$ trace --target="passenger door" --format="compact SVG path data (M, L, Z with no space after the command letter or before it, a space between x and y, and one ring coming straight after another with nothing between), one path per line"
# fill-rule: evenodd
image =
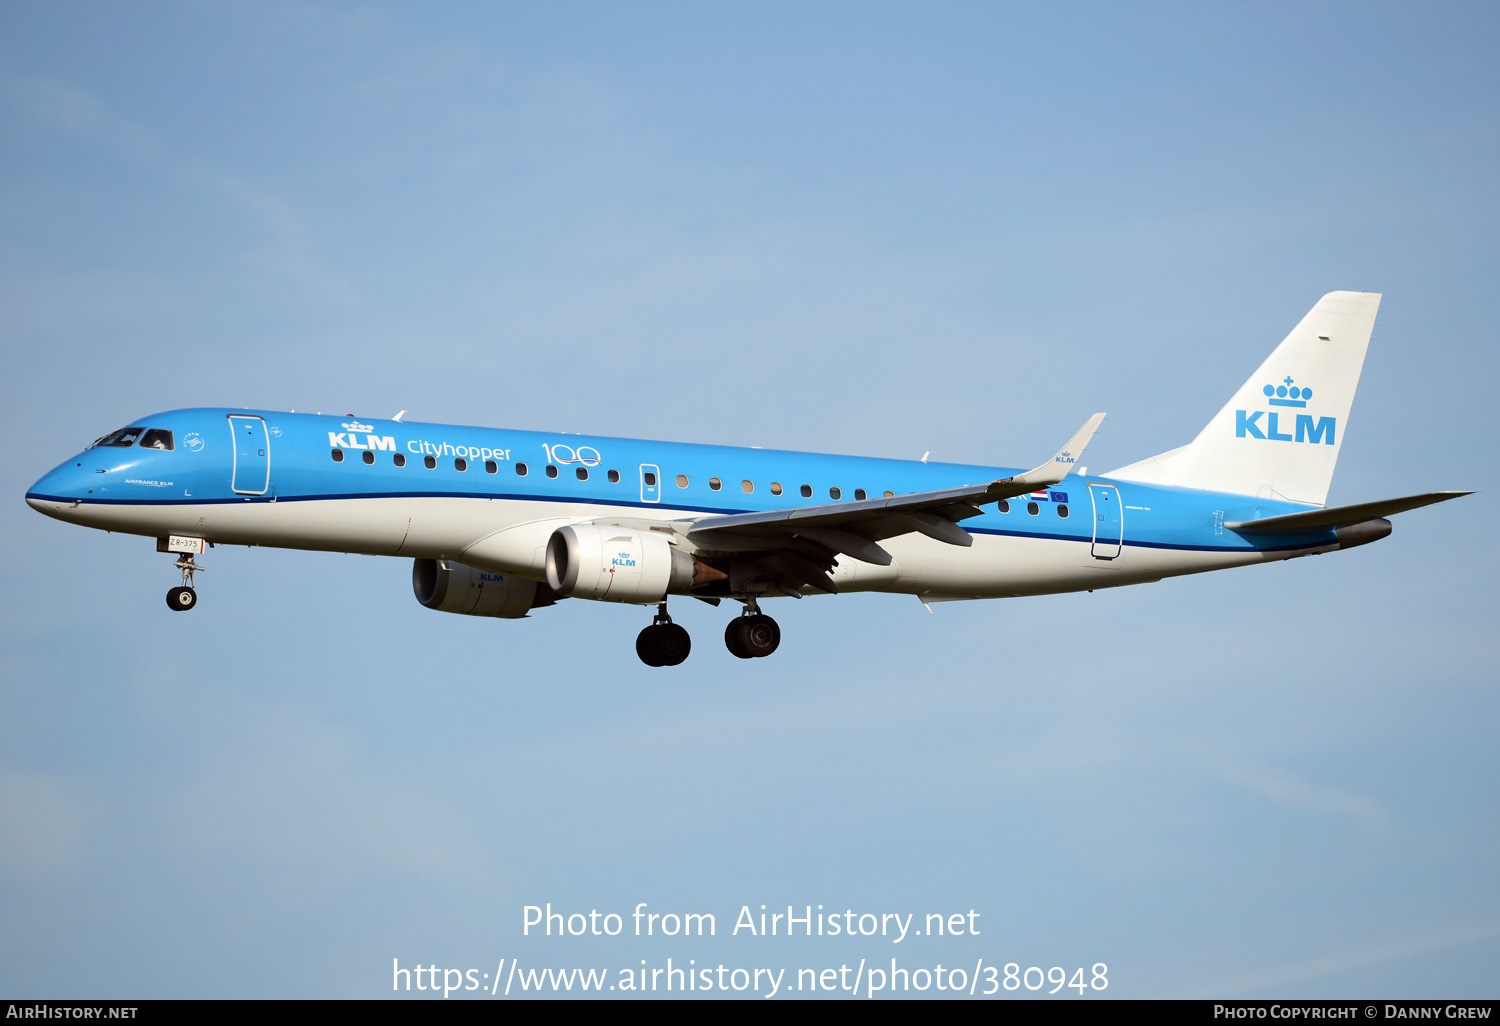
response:
M1122 550L1123 532L1123 518L1118 489L1113 485L1090 483L1089 488L1094 514L1092 556L1097 559L1112 560L1120 556Z
M264 495L269 488L269 437L263 417L249 415L230 415L228 418L233 438L233 451L232 488L238 495Z

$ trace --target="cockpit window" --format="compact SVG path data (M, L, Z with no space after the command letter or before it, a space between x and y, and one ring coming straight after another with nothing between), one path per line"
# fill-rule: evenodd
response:
M104 447L129 447L133 445L145 429L141 427L127 427L104 437L98 440L94 445Z
M163 429L148 429L140 441L140 447L145 448L171 451L175 448L172 431Z

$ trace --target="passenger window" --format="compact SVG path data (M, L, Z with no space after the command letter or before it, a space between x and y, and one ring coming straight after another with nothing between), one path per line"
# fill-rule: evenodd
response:
M375 454L371 451L367 450L362 453L362 461L367 465L373 465L375 462Z
M754 485L752 481L748 480L742 480L742 491L747 494L753 493L754 489Z
M522 462L515 463L515 469L517 476L526 476L528 473L528 468L526 463Z
M883 497L889 498L894 496L894 492L889 490L883 491Z
M587 481L589 477L589 471L584 467L578 467L576 470L576 476L579 481Z
M1027 511L1029 515L1036 516L1039 512L1039 505L1035 502L1029 502L1027 505Z
M805 484L800 487L800 493L803 498L810 498L812 495L812 489L810 485Z
M1056 508L1057 514L1060 518L1067 518L1069 515L1069 510L1067 505L1063 504L1059 504Z
M841 498L841 490L836 486L834 486L829 488L829 494L830 498L837 500Z
M773 495L780 496L783 491L782 485L778 482L773 481L770 485L770 490Z
M1008 513L1010 510L1010 503L1006 500L999 500L997 507L999 513Z
M106 436L95 443L96 446L111 447L129 447L133 445L144 429L137 427L129 427L115 432Z
M406 457L400 453L395 453L393 456L393 462L396 467L400 468L406 466Z
M547 465L545 471L547 477L554 479L557 477L559 472L557 466L553 465Z
M169 451L174 449L172 432L162 429L151 429L146 431L140 442L141 448L146 448Z
M862 501L866 499L867 495L864 489L860 488L855 490L854 497L856 501Z
M689 479L687 475L681 474L676 475L676 483L678 488L687 488L689 485Z
M608 471L607 478L610 483L618 483L620 480L620 473L616 470L612 469Z
M344 458L344 454L342 450L336 448L331 450L331 457L334 462L342 462Z
M456 458L454 462L454 466L457 471L462 472L467 469L467 464L465 458Z
M495 474L498 470L498 464L492 460L487 460L485 463L485 471L490 474Z
M716 491L721 489L722 485L721 479L712 476L709 481L709 486L711 489Z
M424 456L424 465L428 470L435 469L436 463L435 457L431 455Z

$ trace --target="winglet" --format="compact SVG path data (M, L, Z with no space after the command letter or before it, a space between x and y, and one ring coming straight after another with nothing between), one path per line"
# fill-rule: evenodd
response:
M1092 416L1048 462L1023 474L996 482L992 488L998 486L1007 490L1009 495L1021 494L1037 488L1059 483L1071 470L1107 414L1101 412Z

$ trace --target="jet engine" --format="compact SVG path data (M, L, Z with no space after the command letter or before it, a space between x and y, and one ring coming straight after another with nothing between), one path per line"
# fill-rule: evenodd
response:
M547 586L534 581L482 570L455 561L418 558L414 560L412 578L414 595L423 606L439 611L471 615L510 618L524 618L531 609L555 604L557 597Z
M662 535L622 528L587 524L560 527L549 539L546 555L547 582L553 591L563 596L639 604L660 603L669 593L684 594L693 586L725 575L697 561L685 551L674 547Z

